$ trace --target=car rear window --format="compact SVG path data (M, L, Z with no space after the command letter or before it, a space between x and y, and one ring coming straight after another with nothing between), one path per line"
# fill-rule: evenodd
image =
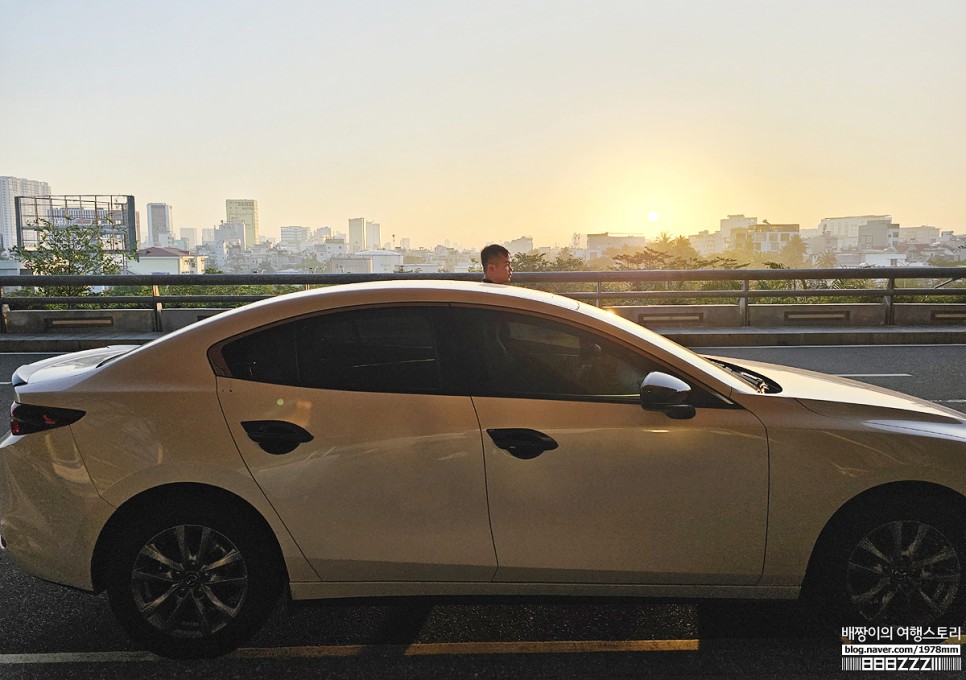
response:
M221 363L229 377L250 381L325 389L383 392L437 392L442 388L434 326L427 310L412 308L377 308L353 310L298 319L263 329L225 343L220 349Z

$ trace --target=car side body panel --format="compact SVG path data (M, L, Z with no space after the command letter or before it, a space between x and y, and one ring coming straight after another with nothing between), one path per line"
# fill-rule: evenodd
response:
M69 429L63 427L45 432L20 437L9 435L0 445L0 530L14 563L26 571L46 580L88 590L92 589L90 561L74 557L92 554L100 529L115 509L97 494Z
M492 526L500 567L496 580L507 581L678 584L753 584L759 580L764 556L768 494L768 444L760 421L743 409L700 408L693 419L681 420L642 410L639 404L475 397L475 402L483 428L529 427L554 439L559 447L527 460L515 457L484 436Z
M19 401L84 410L86 415L69 427L94 492L115 509L143 491L167 484L194 483L222 487L253 506L276 532L291 578L303 581L318 580L318 575L311 569L247 469L222 418L214 378L202 348L188 351L178 343L158 343L148 356L134 361L129 360L138 350L100 368L16 387ZM89 518L94 533L100 532L106 519L93 514Z
M497 569L488 517L480 428L469 396L373 393L301 388L219 378L219 394L227 422L249 469L320 576L329 581L386 581L426 580L489 581ZM240 423L248 421L272 421L296 424L311 434L313 439L284 454L269 454L248 436Z
M949 488L961 494L966 490L966 472L964 468L964 441L951 437L947 440L917 433L922 424L894 412L891 419L883 409L878 419L860 420L822 416L793 399L776 399L768 395L742 399L743 403L758 414L766 425L771 449L771 481L768 543L762 585L801 585L810 556L825 525L848 502L870 489L897 482L924 482ZM834 409L836 404L826 401L821 408ZM935 424L934 428L953 428L949 425Z

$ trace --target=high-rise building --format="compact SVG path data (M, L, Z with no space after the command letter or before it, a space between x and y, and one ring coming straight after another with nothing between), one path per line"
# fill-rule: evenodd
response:
M381 236L381 227L379 223L371 222L366 222L366 227L365 231L366 239L366 249L379 249L382 247Z
M198 237L198 232L197 228L182 228L180 231L181 239L185 244L185 249L191 251L195 250L199 244Z
M21 196L46 196L50 194L50 188L47 182L7 176L2 176L0 180L0 251L9 249L17 245L17 223L14 197Z
M246 240L247 226L244 222L223 222L215 229L214 236L214 241L219 242L232 242L237 243L243 249L251 247L251 244L247 244Z
M148 232L146 246L170 247L175 239L172 217L172 207L165 203L148 203L146 207Z
M258 206L257 201L252 199L226 199L226 223L233 223L241 222L245 224L245 248L251 248L259 243L259 229Z
M307 247L311 238L311 232L310 228L301 226L282 226L280 229L280 244L293 252L300 252Z
M351 218L348 220L349 226L349 239L347 244L347 251L351 253L361 251L367 249L366 232L365 226L367 221L362 217L357 218Z

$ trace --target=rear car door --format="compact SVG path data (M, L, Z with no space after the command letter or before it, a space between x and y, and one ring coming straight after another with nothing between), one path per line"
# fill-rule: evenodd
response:
M497 568L488 519L481 440L478 423L470 397L456 394L438 350L437 309L431 306L365 307L295 319L220 343L209 352L218 377L218 394L227 422L245 463L322 579L334 581L490 580Z

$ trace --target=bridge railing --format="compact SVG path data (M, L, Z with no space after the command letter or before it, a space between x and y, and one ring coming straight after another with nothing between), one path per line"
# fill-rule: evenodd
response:
M966 267L896 267L888 268L832 269L640 270L576 272L515 272L512 283L553 288L555 292L600 306L617 301L645 304L655 301L668 305L676 301L725 301L738 307L741 325L749 325L749 305L755 301L783 298L803 302L849 297L878 300L884 307L886 324L894 324L896 303L914 296L917 300L966 302ZM156 325L160 331L160 312L165 306L204 305L234 306L272 296L268 294L211 293L211 287L261 285L279 286L287 290L369 281L404 280L480 280L480 273L298 274L113 275L109 276L0 276L0 301L5 311L81 306L106 308L117 305L154 309L158 317ZM97 295L74 295L40 296L23 293L38 289L80 289L93 286L101 290ZM149 288L150 294L120 295L111 293L114 288ZM204 287L205 292L198 294L170 293L165 287L183 288ZM861 288L849 288L847 282L865 282ZM701 286L694 289L674 289L689 283ZM0 332L6 332L5 313L0 320Z

